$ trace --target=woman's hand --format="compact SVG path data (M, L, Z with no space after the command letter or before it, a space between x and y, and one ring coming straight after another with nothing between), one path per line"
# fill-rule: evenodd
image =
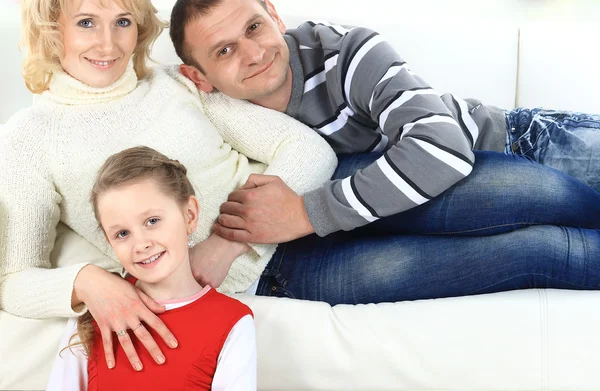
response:
M214 288L219 287L227 275L234 260L240 255L251 249L246 243L233 242L223 238L214 233L205 240L195 245L189 252L192 272L196 280L202 285L208 285Z
M132 330L135 335L142 343L157 363L161 364L165 362L165 357L146 327L154 329L170 347L175 348L178 344L175 338L165 325L155 314L165 311L165 307L158 304L129 282L95 265L88 265L81 269L74 283L73 299L72 303L74 307L82 302L86 305L101 331L106 361L109 368L113 368L115 364L113 348L113 332L117 334L120 342L131 364L139 372L143 366L132 343L129 332L117 333L123 330Z

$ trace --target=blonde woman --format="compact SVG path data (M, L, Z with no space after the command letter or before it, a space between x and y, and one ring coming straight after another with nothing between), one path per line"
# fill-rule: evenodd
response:
M87 200L97 171L107 157L121 150L142 144L153 148L185 165L198 196L201 210L197 231L190 238L196 245L189 251L196 280L227 293L251 290L275 250L275 245L251 246L229 242L209 232L211 227L229 193L244 184L252 173L277 175L299 193L314 189L330 177L336 164L335 155L326 143L308 128L282 114L217 94L200 96L192 83L180 75L177 68L147 66L150 47L165 26L149 0L25 0L22 4L24 78L29 89L41 96L35 105L14 115L8 122L0 146L0 309L18 316L38 319L52 317L77 317L89 311L96 321L102 337L107 365L114 368L113 338L118 338L133 368L140 370L144 366L132 344L131 337L138 338L158 364L164 363L168 354L160 349L150 333L152 328L169 347L177 347L177 339L155 314L165 310L133 285L98 266L98 259L91 255L95 246L111 260L102 264L118 268L115 256L97 227L92 209ZM90 251L82 253L77 264L52 270L49 259L59 221L90 242ZM228 118L213 118L220 124L217 130L206 116L215 105L226 106ZM136 328L131 334L123 331Z

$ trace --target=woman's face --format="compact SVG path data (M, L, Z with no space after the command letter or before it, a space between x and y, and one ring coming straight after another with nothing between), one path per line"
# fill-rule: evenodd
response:
M94 87L106 87L112 84L123 75L135 49L138 36L138 28L130 12L124 10L114 1L106 2L106 7L102 7L97 0L80 0L78 5L76 1L66 15L61 13L59 20L63 37L64 55L61 60L61 64L64 70L73 77L84 83Z

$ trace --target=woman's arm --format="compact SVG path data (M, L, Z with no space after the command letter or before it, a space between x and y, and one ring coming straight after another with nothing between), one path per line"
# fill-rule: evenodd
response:
M14 124L9 122L6 132L0 140L0 203L0 309L18 316L31 318L68 317L80 315L84 309L73 310L71 303L74 282L81 269L88 264L83 258L75 263L58 269L51 269L50 256L56 236L56 227L59 220L61 196L55 189L51 177L51 162L47 155L48 141L46 133L36 128L36 123L26 117Z
M300 195L317 188L331 178L337 164L336 155L326 141L312 129L285 114L244 101L231 98L221 93L201 93L200 97L205 108L206 114L224 138L233 148L251 159L267 164L269 168L262 174L278 176L293 190Z

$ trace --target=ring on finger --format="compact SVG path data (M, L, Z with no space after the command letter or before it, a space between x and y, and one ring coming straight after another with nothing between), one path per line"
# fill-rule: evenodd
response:
M125 336L127 334L127 330L125 329L121 329L123 330L120 330L116 332L117 336L122 337L120 336Z
M133 331L134 331L139 328L143 326L141 322L139 323L135 326L132 328L130 329Z

